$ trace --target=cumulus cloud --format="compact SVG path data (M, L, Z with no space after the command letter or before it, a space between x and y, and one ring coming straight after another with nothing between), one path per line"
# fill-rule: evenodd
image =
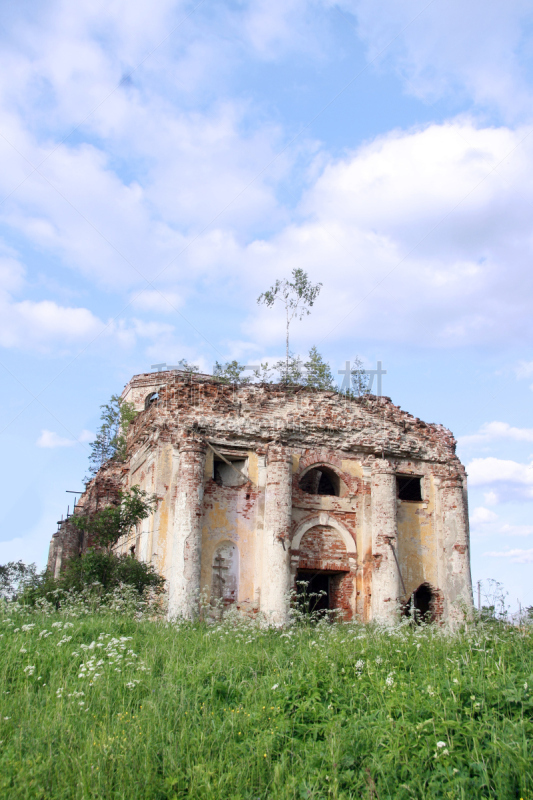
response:
M487 444L500 439L523 442L533 442L533 428L522 428L514 427L504 422L494 421L482 425L478 433L462 436L458 438L458 444L462 446L472 445Z
M520 501L533 499L533 462L526 464L510 460L501 459L493 457L472 459L467 465L469 487L488 487L493 485L497 488L497 492L492 491L488 494L489 500L499 502L516 500Z
M74 446L79 443L84 443L92 441L94 438L94 433L84 429L80 434L77 439L68 438L60 436L56 432L45 429L43 429L36 443L39 448L51 449Z
M530 111L531 95L526 81L531 52L527 42L529 26L533 20L533 10L528 0L509 0L504 4L496 0L472 0L466 5L458 0L449 0L445 3L428 3L424 0L376 0L341 0L341 6L357 15L360 37L368 44L369 57L394 66L404 79L407 91L431 100L453 93L461 93L478 104L495 108L512 118Z
M96 317L87 308L74 308L61 306L51 300L35 301L24 300L18 303L0 296L0 347L35 347L42 350L53 344L62 345L95 337L104 330L104 323Z
M175 312L183 303L182 297L176 292L164 290L145 290L132 296L132 305L137 309L144 311L152 311L165 314L169 314Z
M486 505L492 506L497 505L499 501L499 497L496 491L491 491L484 493L484 498Z
M411 131L390 133L340 159L329 161L297 209L302 220L291 224L269 239L253 241L245 250L244 262L255 267L251 277L264 284L266 277L288 273L295 264L304 264L314 278L322 277L327 269L328 282L313 314L312 327L334 337L349 335L365 338L371 330L373 338L449 346L530 339L533 308L533 280L529 269L533 251L527 207L523 202L524 174L533 174L533 142L522 141L526 132L502 128L480 128L464 119ZM249 324L264 333L266 311Z
M493 522L498 519L498 515L494 512L489 509L482 507L476 507L470 515L470 521L473 526L483 525L489 523Z
M302 337L339 339L345 336L444 346L530 340L533 306L532 244L528 208L533 198L533 139L526 128L484 127L465 117L408 131L394 131L336 159L309 141L285 147L288 137L279 125L258 120L253 101L209 94L207 77L198 64L218 64L216 48L194 17L177 29L172 47L165 37L188 11L182 3L162 2L150 20L138 5L112 7L86 2L74 6L55 0L38 30L34 22L20 22L19 41L0 56L6 83L0 111L0 191L9 198L0 208L0 221L95 284L136 297L134 307L148 314L166 313L165 303L151 284L153 280L174 307L204 282L222 301L257 296L267 281L303 263L314 280L329 277L312 319L299 326ZM246 50L265 60L288 48L297 23L330 6L295 0L286 4L243 3L238 12L211 11L224 30L239 28ZM89 337L102 323L87 309L65 309L49 300L31 301L7 309L15 321L0 332L7 346L22 339L20 320L30 317L59 337L62 325ZM246 323L242 337L272 345L282 325L281 316L260 309ZM291 177L299 156L310 166L305 193L294 209L280 201L280 189ZM365 15L382 22L404 14L382 0L382 16L362 1L353 7L367 42L383 34L369 29ZM115 326L125 345L135 340L135 322ZM64 138L78 120L85 120L74 140ZM522 20L519 3L512 1L511 17ZM197 93L185 103L189 76ZM43 100L36 104L35 85L42 86ZM260 52L257 35L264 28L264 51ZM505 24L500 32L506 48L510 41ZM142 59L157 46L157 59ZM434 20L430 31L445 30Z
M509 558L512 563L533 563L533 548L528 549L513 549L505 551L491 551L483 553L485 556L497 558Z
M477 486L501 482L508 482L526 485L533 485L533 463L525 464L510 460L499 459L494 457L472 459L467 466L469 486Z

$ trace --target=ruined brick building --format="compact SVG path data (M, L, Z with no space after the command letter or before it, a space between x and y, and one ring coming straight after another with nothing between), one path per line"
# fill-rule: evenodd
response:
M437 619L452 620L472 604L465 470L455 454L455 440L449 429L414 418L384 397L347 398L334 392L267 384L239 386L223 385L210 376L173 371L134 375L121 396L140 412L128 432L128 457L125 463L108 463L89 484L77 507L78 512L96 510L116 498L117 489L138 485L159 498L155 513L116 545L117 552L129 552L153 565L166 579L170 616L193 616L202 590L226 605L234 604L245 613L262 613L277 625L287 619L287 596L298 580L309 580L310 591L323 591L322 606L339 610L345 619L392 621L408 604ZM48 567L57 575L65 561L87 547L74 527L65 523L52 538Z

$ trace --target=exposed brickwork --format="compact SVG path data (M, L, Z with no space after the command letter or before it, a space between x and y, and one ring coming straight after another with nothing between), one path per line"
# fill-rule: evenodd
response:
M305 533L301 540L298 551L291 552L299 555L299 568L304 569L336 571L340 570L349 571L348 557L345 544L336 530L323 525L316 525Z
M233 542L238 550L237 606L250 614L260 610L277 625L286 619L286 595L298 569L320 569L330 574L330 599L349 618L393 620L397 609L424 579L434 586L442 618L450 618L455 601L471 603L465 473L455 453L454 435L441 425L429 425L403 411L386 398L345 399L335 393L265 384L240 387L221 385L210 377L174 372L135 375L122 394L140 411L128 434L128 460L103 470L89 486L79 508L93 510L114 499L120 486L138 485L159 496L158 510L135 536L135 554L152 561L167 579L171 613L192 616L198 591L212 585L215 553L224 541ZM400 538L395 474L422 476L425 496L416 514L402 513ZM247 477L233 487L213 478L213 453L208 444L233 462L246 465ZM87 547L87 542L71 544L66 530L54 537L50 552L50 569L57 567L59 553ZM310 471L322 467L334 474L335 493L321 496ZM146 397L157 391L157 399L145 408ZM127 538L116 549L126 552L131 543Z

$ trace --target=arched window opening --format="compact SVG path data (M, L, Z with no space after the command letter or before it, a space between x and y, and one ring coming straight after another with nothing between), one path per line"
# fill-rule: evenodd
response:
M430 585L424 582L415 590L403 608L405 616L414 620L416 624L429 623L434 621L435 617L435 594Z
M325 466L315 467L306 472L300 480L299 485L300 490L308 494L326 496L340 496L341 490L341 482L339 477L334 471Z
M224 542L216 548L213 559L212 566L212 599L220 602L225 606L236 603L238 599L239 577L239 554L237 545L231 542Z
M146 411L153 403L157 401L159 397L159 393L157 392L152 392L145 398L144 407Z

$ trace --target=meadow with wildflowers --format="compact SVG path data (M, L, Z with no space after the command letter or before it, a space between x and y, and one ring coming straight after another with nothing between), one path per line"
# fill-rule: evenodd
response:
M73 595L57 609L50 603L28 610L14 602L3 602L0 619L0 794L1 798L167 800L178 798L213 799L396 798L499 798L533 798L533 629L490 622L472 623L455 635L441 627L403 624L389 631L362 625L321 622L276 631L230 614L224 621L171 624L140 606L138 599L116 595L101 604Z

